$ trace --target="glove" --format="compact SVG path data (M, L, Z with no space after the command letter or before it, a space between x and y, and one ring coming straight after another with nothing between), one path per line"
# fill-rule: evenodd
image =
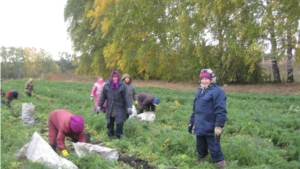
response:
M130 115L132 114L132 109L130 108L127 109L127 114Z
M221 135L222 129L221 127L216 126L214 130L214 134L215 138L219 137Z
M92 95L90 99L92 101L94 99Z
M137 99L134 103L136 106L138 103Z
M190 123L188 127L188 131L191 135L192 134L192 130L194 126L194 123Z
M66 149L65 149L61 151L62 155L65 157L67 157L69 155Z
M96 111L98 115L101 109L101 107L97 107L96 110Z

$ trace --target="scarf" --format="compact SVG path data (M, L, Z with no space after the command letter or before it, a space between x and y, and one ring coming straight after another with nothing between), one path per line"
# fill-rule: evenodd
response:
M119 86L120 80L121 80L120 75L117 71L113 71L110 76L110 86L111 88L116 90L117 91ZM118 79L116 83L114 83L113 79L114 75L117 75Z

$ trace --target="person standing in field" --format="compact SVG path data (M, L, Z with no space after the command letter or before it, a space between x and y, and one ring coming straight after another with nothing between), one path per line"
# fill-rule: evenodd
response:
M94 100L94 107L93 111L94 109L95 113L98 106L99 99L103 90L104 84L105 84L103 76L99 76L98 81L96 83L95 82L91 91L91 100ZM104 112L105 112L106 106L106 102L104 102L104 104L101 108L103 109L100 109Z
M188 128L188 132L196 135L196 147L198 154L198 162L201 163L204 161L204 157L208 154L208 148L210 151L212 161L216 162L217 169L223 169L226 165L225 159L221 149L220 140L221 133L226 121L227 110L226 109L226 95L224 91L220 87L216 85L216 77L211 69L203 69L200 73L200 77L201 85L199 89L195 95L193 107L193 113L191 114Z
M5 92L1 89L1 97L4 97L5 96Z
M110 76L110 78L105 84L101 95L99 101L98 106L96 111L99 113L106 99L107 103L106 106L106 115L108 134L109 137L115 136L120 139L123 134L123 126L126 120L132 113L132 103L131 105L128 97L126 85L121 80L120 75L117 71L113 71ZM115 132L114 128L116 122L116 130Z
M140 110L139 109L139 113L143 113L144 110L149 111L155 112L155 107L160 103L160 99L150 94L145 92L140 92L142 93L138 94L137 99L138 97L138 106Z
M61 151L62 155L66 157L66 156L70 155L66 149L65 140L66 135L72 139L72 142L84 142L85 144L86 140L84 134L84 121L83 117L78 115L74 115L70 112L67 110L62 109L58 109L53 111L52 111L49 116L48 123L49 132L48 137L49 143L50 145L53 149L55 151L57 146Z
M25 87L25 92L30 98L32 95L33 90L34 92L33 78L28 78L30 79L26 82Z
M134 102L135 106L136 105L138 104L136 90L135 86L132 84L132 80L128 74L124 74L122 77L122 81L126 84L128 97L129 97L129 101L132 106Z

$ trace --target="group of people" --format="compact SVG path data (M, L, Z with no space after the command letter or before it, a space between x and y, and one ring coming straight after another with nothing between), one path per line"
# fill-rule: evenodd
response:
M108 134L109 137L115 136L120 139L123 134L123 126L125 122L132 113L132 108L133 104L138 105L141 114L144 110L149 111L155 111L155 106L159 105L160 99L155 97L148 93L143 92L137 95L135 87L132 83L132 78L127 74L123 74L122 79L117 71L113 71L110 76L110 78L108 81L104 82L103 76L100 76L98 80L94 85L91 92L91 100L94 100L94 110L98 113L102 110L106 115ZM116 124L116 130L114 129Z
M7 105L10 109L11 107L11 105L10 104L12 100L17 100L19 95L18 91L13 89L11 90L9 90L6 95L7 101L8 102L3 101L3 103ZM31 78L26 82L25 87L25 92L30 98L31 96L31 94L34 90L33 85L33 78ZM5 92L1 89L1 98L5 96Z
M136 104L140 105L140 112L142 113L144 109L147 111L155 111L155 105L158 105L160 101L159 99L147 93L141 93L138 95L136 94L136 90L129 75L125 73L120 79L120 75L117 71L113 71L110 76L109 80L105 82L103 76L99 76L98 80L93 86L91 92L90 99L94 101L94 111L99 114L100 111L104 112L106 116L107 124L108 136L111 137L115 136L115 137L120 139L123 134L123 126L125 122L128 118L132 111L132 105ZM49 143L55 151L58 146L63 156L68 156L68 152L66 148L64 140L66 136L70 137L73 142L86 142L86 138L84 136L84 118L78 115L74 115L67 110L62 109L58 109L51 112L48 120L48 124L49 132L48 137Z
M218 169L223 169L226 165L225 159L221 149L220 140L221 133L226 121L227 110L226 109L226 94L220 87L216 85L216 77L211 69L202 69L199 76L200 82L200 88L196 93L194 98L193 111L190 117L188 132L196 135L196 149L198 153L198 162L200 163L204 162L204 158L208 153L209 149L210 154ZM120 75L117 71L113 71L110 76L110 80L104 83L102 76L99 82L95 83L90 97L98 97L100 99L95 101L95 110L99 113L102 109L106 114L108 136L115 136L119 139L123 133L123 125L127 118L132 112L131 107L132 101L137 104L141 114L144 110L149 111L155 111L155 106L161 101L157 98L148 93L143 92L136 96L136 91L129 74L124 74L120 80ZM94 89L95 86L100 86L103 88L96 90ZM116 131L114 131L114 126L116 122ZM97 92L93 91L99 91L97 96Z
M203 69L200 73L200 87L196 93L194 98L193 109L189 122L188 128L188 132L196 136L196 148L198 155L198 162L202 163L207 155L209 150L212 159L216 164L217 169L223 169L226 165L223 153L222 153L220 141L222 130L226 122L226 117L227 113L226 106L226 94L216 83L216 77L211 69ZM94 85L91 94L91 100L94 100L94 111L98 113L102 110L106 115L108 134L109 137L115 136L120 139L123 134L123 126L127 118L132 112L132 105L137 104L141 114L144 110L149 111L155 111L155 106L159 104L160 100L148 93L143 92L137 95L136 90L129 75L125 73L120 79L120 75L117 71L113 71L110 76L109 80L105 82L103 77L101 75L98 80ZM84 120L82 116L74 115L68 111L62 109L51 112L48 121L49 133L48 137L50 145L55 150L57 146L61 151L63 156L69 156L64 143L65 136L71 137L73 141L86 142L84 135ZM33 86L29 85L28 92L33 91ZM116 123L116 131L114 129Z

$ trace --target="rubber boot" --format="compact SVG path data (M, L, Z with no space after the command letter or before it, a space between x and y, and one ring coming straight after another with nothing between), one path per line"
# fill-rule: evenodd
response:
M223 160L221 161L216 163L216 165L217 169L225 169L223 168L227 165L226 164L225 160Z
M204 162L203 158L198 158L198 163L200 163Z

